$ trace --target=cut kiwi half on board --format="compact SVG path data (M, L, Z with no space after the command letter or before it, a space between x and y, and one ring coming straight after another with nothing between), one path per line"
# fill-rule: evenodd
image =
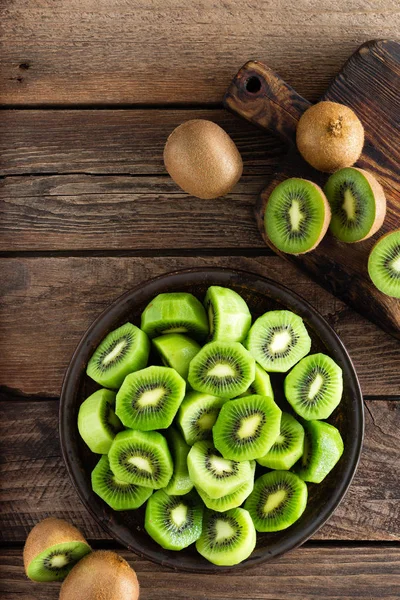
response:
M296 472L301 479L308 482L319 483L326 477L338 462L343 453L344 447L343 441L339 431L333 426L325 422L315 420L313 421L304 422L304 427L305 435L303 456L296 466Z
M165 487L169 482L173 473L173 461L166 440L160 432L150 431L127 430L117 434L113 442L108 455L111 470L119 480L141 486L157 489Z
M169 333L153 339L153 343L165 366L175 369L183 379L187 379L189 369L189 365L191 361L201 348L199 344L188 336L183 334Z
M226 398L233 398L244 392L251 384L255 377L255 361L248 351L238 342L229 343L216 341L205 345L190 363L188 381L192 388L197 391Z
M78 415L78 429L81 436L92 452L102 454L107 454L115 436L123 427L119 419L114 413L116 393L106 389L102 389L95 392L90 396L81 404Z
M202 533L196 543L196 548L198 552L210 562L219 566L233 566L243 561L249 557L253 551L256 544L256 533L253 522L247 510L240 508L233 508L223 513L207 510L204 513Z
M187 547L198 539L202 532L203 506L197 494L194 492L184 495L169 495L163 490L159 490L152 495L147 504L145 518L145 528L147 532L161 547L169 550L178 551Z
M244 340L251 325L252 318L248 306L242 297L236 292L228 288L217 286L210 286L207 291L204 302L208 314L209 322L209 337L211 341L240 342Z
M297 178L290 178L277 185L270 195L265 209L264 222L266 235L275 247L283 253L300 254L306 253L316 248L323 238L329 226L331 215L329 203L322 189L311 181Z
M37 524L30 532L25 543L23 554L24 566L27 577L36 582L42 582L55 581L64 579L71 569L82 557L91 552L91 548L79 530L64 520L53 518L47 518Z
M219 512L223 512L241 506L252 491L254 486L254 477L256 462L254 461L250 461L252 472L252 477L247 480L238 488L230 494L221 497L217 499L213 499L205 492L201 488L197 488L198 493L207 508Z
M330 225L330 230L335 237L344 242L350 243L362 241L374 235L380 228L384 222L386 211L386 200L383 188L371 173L355 167L350 167L339 170L330 176L324 188L325 193L330 205L332 215Z
M400 298L400 229L382 236L373 247L369 256L368 265L368 270L370 278L377 289L388 296L396 298Z
M255 369L255 378L253 382L249 388L242 394L238 397L253 395L259 395L266 396L270 398L274 399L274 394L269 374L261 367L256 362Z
M157 366L151 366L127 376L116 396L116 414L127 428L149 431L168 428L171 424L185 395L186 384L183 378L172 368Z
M239 462L225 459L212 443L207 441L203 441L194 443L188 455L188 467L190 477L196 488L200 488L206 492L211 498L219 498L233 492L252 476L252 467L249 461Z
M246 501L244 507L250 514L255 526L256 530L260 532L272 532L284 530L297 521L303 513L306 507L308 495L307 487L303 480L293 473L289 471L272 471L263 475L255 481L253 492L250 495Z
M303 358L290 372L286 377L284 383L284 389L286 398L296 413L307 420L320 419L327 419L341 401L343 390L343 379L342 370L333 359L323 353L318 353Z
M237 461L252 460L264 456L269 450L279 435L280 429L281 411L272 399L265 396L253 395L229 401L223 405L213 429L213 438L215 446L225 458Z
M144 310L141 317L141 329L151 338L170 333L182 333L187 334L197 340L202 341L208 336L209 330L207 315L203 306L199 300L190 293L181 292L161 293L153 299Z
M284 310L270 311L258 318L250 329L245 345L255 359L266 371L275 372L286 372L302 358L308 354L311 348L311 339L303 322L302 318L290 311Z
M117 388L121 385L124 379L128 374L145 367L147 363L150 350L150 343L146 334L136 326L130 323L125 324L108 334L102 341L90 359L86 371L88 376L104 387Z
M216 396L193 391L187 393L179 409L177 416L177 423L181 430L187 444L192 445L198 441L212 439L212 429L218 416L220 409L226 400Z
M187 458L190 448L183 438L183 436L176 429L171 427L166 433L167 442L172 456L174 467L173 474L168 485L164 488L166 493L170 495L183 495L188 493L193 489L193 484L189 476L187 464Z
M282 470L288 470L300 459L303 453L304 445L304 430L302 426L293 416L288 413L283 412L280 425L280 433L272 446L266 455L256 460L261 465L271 469Z

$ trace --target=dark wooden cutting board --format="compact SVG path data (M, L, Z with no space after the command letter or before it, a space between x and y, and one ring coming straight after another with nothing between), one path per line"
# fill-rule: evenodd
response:
M316 250L307 254L295 256L281 253L266 239L263 223L265 206L272 189L280 182L288 177L302 177L323 185L329 176L315 170L303 160L296 149L295 136L297 122L310 103L299 95L275 73L262 63L253 61L246 63L233 80L224 98L224 106L255 124L276 133L286 140L289 147L287 157L281 165L279 170L261 194L256 204L256 217L261 234L266 242L274 251L303 269L316 281L400 340L400 300L388 297L376 289L368 276L367 263L370 249L379 237L387 232L400 228L400 44L393 41L381 40L368 42L360 47L349 59L322 98L348 105L355 111L365 127L365 144L363 153L357 165L372 172L383 185L387 199L387 214L384 225L378 233L366 241L354 244L345 244L335 239L329 232Z

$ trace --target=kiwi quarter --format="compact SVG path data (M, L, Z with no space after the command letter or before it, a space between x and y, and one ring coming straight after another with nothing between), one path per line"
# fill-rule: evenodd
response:
M126 375L132 372L143 368L146 366L150 350L150 343L146 334L137 327L130 323L125 324L108 334L102 341L90 359L87 368L87 375L104 387L117 388L121 385Z
M387 234L381 237L373 247L370 253L368 263L368 269L369 275L373 283L382 293L395 298L400 298L400 229Z
M276 186L269 197L265 210L264 221L266 235L275 247L282 252L296 255L306 253L316 248L326 234L331 218L331 210L327 199L322 189L313 182L298 178L289 178Z
M236 292L228 288L217 286L212 286L208 288L204 302L208 314L210 334L210 340L214 341L233 342L243 342L251 325L251 314L247 305L243 298Z
M241 506L252 491L254 486L254 474L256 465L255 461L250 461L253 474L252 477L247 480L238 488L233 492L217 499L212 498L199 487L197 491L207 508L219 512L223 512Z
M212 429L218 416L220 409L226 400L216 396L205 394L198 392L192 391L187 393L179 409L177 416L177 422L182 432L187 444L192 445L196 442L208 439L212 439Z
M81 436L92 452L102 454L107 454L110 448L115 435L123 428L119 419L115 414L114 410L115 406L115 392L106 389L102 389L95 392L90 396L81 404L78 415L78 429Z
M188 493L193 489L193 484L189 476L187 464L187 458L190 448L181 435L175 428L171 427L166 433L167 442L172 456L174 467L173 474L168 484L164 489L167 494L172 495L183 495Z
M255 378L253 382L249 388L242 394L238 397L253 395L259 395L266 396L274 400L274 394L269 374L258 364L256 362L255 369Z
M188 336L183 334L173 333L166 334L153 339L153 343L161 358L165 366L175 369L183 379L187 379L189 369L189 365L191 361L201 348L199 344Z
M332 214L330 229L333 235L341 241L349 243L362 241L374 235L381 227L384 221L386 212L386 198L382 187L372 174L359 168L349 167L339 170L330 176L324 188L325 193L330 205Z
M343 441L339 431L333 426L325 422L316 420L304 422L305 439L304 442L304 452L301 460L296 466L295 470L299 477L305 481L316 483L320 483L331 471L337 463L342 455L344 448Z
M256 460L261 465L272 469L281 470L288 470L300 459L303 453L304 445L304 430L301 424L290 414L283 412L281 417L280 432L274 443L266 455Z
M35 525L28 535L23 552L23 558L26 575L33 581L42 582L63 580L78 560L90 552L91 548L79 530L64 520L53 518L47 518Z

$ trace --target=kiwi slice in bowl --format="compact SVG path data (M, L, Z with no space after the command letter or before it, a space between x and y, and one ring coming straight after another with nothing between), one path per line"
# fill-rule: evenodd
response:
M114 412L116 395L113 391L102 389L95 392L90 396L81 404L78 415L78 429L81 436L92 452L102 454L107 454L115 436L123 427L119 419Z
M212 429L218 416L220 409L226 400L220 397L193 391L190 391L185 397L180 406L177 416L177 422L182 432L187 444L192 445L196 442L208 439L212 439Z
M117 434L113 442L108 455L111 470L118 480L137 485L157 489L165 487L169 482L173 473L173 461L165 438L159 432L153 431L144 432L136 430L126 430Z
M238 488L233 492L217 499L212 498L199 487L197 491L199 495L208 509L218 512L223 512L241 506L252 491L254 486L254 476L256 464L255 461L250 461L252 472L253 473L252 477L247 480Z
M323 238L328 228L331 216L330 206L322 188L310 181L297 178L290 178L277 185L270 195L265 209L264 222L266 235L275 247L283 253L300 254L306 253L316 248Z
M147 504L145 518L145 528L148 534L163 548L170 550L179 551L185 548L197 540L201 534L202 528L203 510L203 506L197 494L194 492L184 495L169 495L163 490L159 490L152 495Z
M396 298L400 298L400 229L383 235L373 247L370 253L368 263L368 271L371 279L376 288L386 295Z
M247 305L243 298L236 292L228 288L217 286L210 286L207 291L204 302L208 315L209 320L210 340L214 341L235 342L242 342L245 338L250 327L252 319L251 314Z
M87 366L87 375L102 386L112 388L119 388L127 374L145 367L147 363L150 350L150 343L146 334L133 324L126 323L108 334L99 345L90 359Z
M333 426L327 423L315 420L304 423L305 438L304 443L304 452L301 460L296 467L296 472L300 478L307 482L320 483L336 465L343 453L344 447L343 441L339 431Z
M342 370L333 359L323 353L318 353L303 358L291 371L286 377L284 383L284 389L286 398L296 413L307 420L320 419L327 419L341 401L343 390L343 379Z
M196 548L198 552L210 562L219 566L233 566L243 561L249 557L253 551L256 544L256 531L252 520L247 510L240 508L233 508L223 513L206 510L204 514L202 533L196 543Z
M258 318L250 329L245 345L253 357L266 371L275 372L286 372L302 358L308 354L311 348L311 339L303 322L302 318L290 311L284 310L270 311Z
M186 384L182 377L172 368L157 366L152 366L131 374L126 377L116 397L116 414L126 427L143 431L151 431L157 429L165 429L170 426L185 395Z
M280 429L281 411L272 399L265 396L253 395L229 401L223 405L213 429L214 444L224 457L233 460L239 461L256 459L265 455L269 450L279 435Z
M245 509L249 511L257 531L262 532L272 532L284 530L290 526L300 518L306 507L308 495L307 487L303 480L295 474L289 471L272 471L263 475L256 480L253 491L245 502Z
M176 370L183 379L187 379L189 369L189 365L191 361L201 348L199 344L188 336L183 334L170 333L157 337L152 340L154 345L162 360L163 364Z
M367 239L376 233L383 224L386 212L386 198L382 187L372 174L364 170L353 167L349 167L339 170L330 176L324 188L325 193L330 205L332 214L330 229L333 235L341 241L349 243L357 242Z
M302 426L293 416L288 413L283 412L281 417L280 432L274 443L266 455L256 460L261 465L271 469L282 470L288 470L301 458L304 448L304 430Z
M104 455L97 464L92 472L91 478L93 491L114 510L119 511L137 509L145 503L153 492L152 488L140 486L120 480L111 472L108 456Z
M197 391L226 398L233 398L244 392L251 384L255 377L255 361L248 351L238 342L229 343L216 341L205 345L190 363L188 381L192 388Z
M213 499L222 497L233 492L252 476L252 467L249 461L239 462L225 459L212 443L207 441L203 441L194 443L188 455L188 468L190 477L195 486L203 490Z
M187 464L187 458L190 448L181 435L176 429L171 427L166 433L167 442L172 456L174 467L173 474L168 484L163 490L170 495L183 495L188 493L193 489L193 484L189 476Z
M255 378L253 382L249 388L242 394L238 397L242 397L252 395L258 395L267 396L270 398L274 399L274 394L269 374L262 368L256 362L255 369Z
M183 333L191 336L198 341L202 341L208 336L209 330L207 315L203 306L199 300L190 293L181 292L161 293L149 303L143 312L141 318L141 329L151 338L170 333Z

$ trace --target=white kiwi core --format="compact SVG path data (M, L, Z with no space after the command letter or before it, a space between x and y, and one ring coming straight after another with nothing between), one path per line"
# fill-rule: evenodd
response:
M300 227L301 222L304 218L304 215L300 209L300 205L299 201L294 199L288 212L289 214L290 221L292 230L294 231L298 231Z
M283 502L286 497L287 493L285 490L281 489L275 492L271 493L268 497L264 505L264 511L265 513L269 513L271 512L275 509Z
M124 348L126 344L126 340L121 340L113 349L113 350L106 355L103 359L103 365L107 366L110 362L114 361Z
M292 339L290 333L287 331L282 331L280 332L276 332L273 336L271 341L269 345L269 348L272 353L280 353L286 350L290 344Z
M197 426L203 429L207 430L212 428L215 423L217 415L216 413L204 413L197 421Z
M162 398L165 394L165 389L161 387L149 390L142 393L140 397L137 402L138 405L142 407L151 406L157 405Z
M324 379L320 373L316 374L316 375L309 388L308 397L309 400L313 400L317 394L318 394L322 387L324 383Z
M143 471L146 471L150 473L153 471L151 463L147 458L140 456L133 456L128 459L129 463L135 466L139 469Z
M231 376L232 377L233 377L237 374L230 364L226 363L219 363L213 367L208 371L208 375L210 376L222 378Z
M50 564L51 568L58 569L62 568L68 564L69 562L68 558L63 554L53 556L50 560Z
M344 201L342 205L342 207L346 213L347 219L350 220L354 220L356 216L356 201L350 189L347 188L344 193Z
M228 539L234 536L236 532L230 523L224 520L220 520L218 519L215 523L215 540L217 543Z
M178 506L174 507L171 511L170 516L171 514L171 519L175 525L179 528L180 527L186 522L187 518L188 507L187 506L183 504L179 504Z
M242 439L253 436L259 425L262 417L258 414L255 414L248 417L242 418L240 427L238 431L238 436Z
M214 455L210 457L210 463L214 471L219 474L229 473L233 472L232 466L232 462L231 461L218 456Z

